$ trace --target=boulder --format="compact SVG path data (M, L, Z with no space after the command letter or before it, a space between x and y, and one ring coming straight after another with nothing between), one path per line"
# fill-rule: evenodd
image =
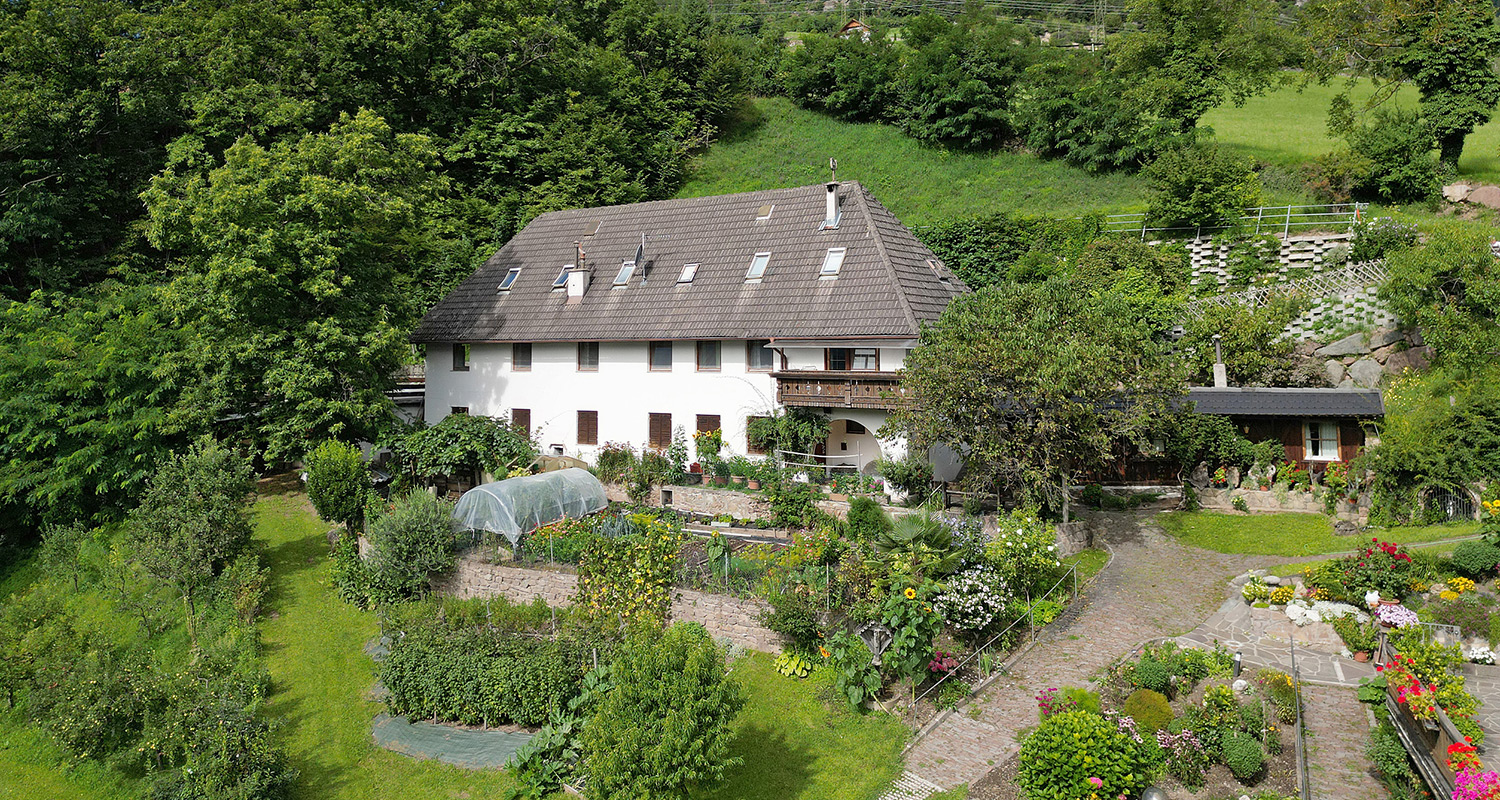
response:
M1393 353L1386 361L1384 365L1384 371L1390 374L1399 374L1408 368L1415 370L1424 370L1429 366L1431 355L1431 349L1425 345Z
M1267 575L1263 580L1264 583L1271 586L1276 586L1280 585L1282 581L1281 577L1273 575Z
M1347 378L1340 382L1339 382L1335 388L1344 389L1356 388L1354 382L1351 378Z
M1302 339L1297 342L1294 349L1294 354L1300 356L1309 357L1315 354L1318 348L1318 344L1315 340L1309 339Z
M1240 484L1241 476L1239 468L1234 466L1230 466L1226 468L1226 476L1227 488L1231 489L1238 488Z
M1468 185L1461 183L1447 185L1442 187L1442 193L1445 200L1455 203L1462 202L1468 198L1473 188Z
M1405 340L1405 334L1397 329L1385 328L1374 330L1367 337L1368 346L1372 349L1379 349Z
M1349 367L1349 375L1356 385L1365 388L1372 388L1377 386L1384 373L1383 367L1376 361L1370 358L1366 358L1358 361Z
M1188 482L1197 489L1204 489L1209 486L1211 475L1206 462L1199 462L1192 472Z
M1471 191L1467 198L1468 202L1479 204L1492 209L1500 209L1500 187L1494 186L1481 186Z
M1333 527L1336 536L1353 536L1359 533L1359 526L1354 522L1347 520L1340 519L1335 521Z
M1357 332L1316 350L1317 355L1325 357L1356 355L1362 355L1367 353L1371 350L1366 341L1366 335L1362 332Z
M1345 378L1345 368L1341 361L1333 360L1328 360L1324 366L1328 381L1332 385L1336 385Z

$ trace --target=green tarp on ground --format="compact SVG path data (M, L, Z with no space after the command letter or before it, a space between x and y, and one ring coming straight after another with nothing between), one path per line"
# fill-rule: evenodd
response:
M403 717L396 717L383 713L374 718L373 735L376 743L383 748L419 759L433 759L467 769L502 768L520 747L532 738L532 733L468 729L421 722L413 723Z

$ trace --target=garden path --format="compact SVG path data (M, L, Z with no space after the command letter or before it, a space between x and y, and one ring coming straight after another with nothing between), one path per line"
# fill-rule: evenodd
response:
M1095 542L1112 550L1114 558L1084 593L1080 604L1044 630L1034 647L1019 658L1007 675L1001 676L956 712L947 716L909 749L906 757L909 771L944 788L975 782L1018 751L1020 734L1037 723L1035 696L1042 688L1088 684L1099 670L1145 641L1184 634L1215 613L1225 599L1229 577L1267 564L1267 557L1223 554L1187 546L1163 532L1150 512L1102 515Z
M1359 702L1354 689L1303 683L1302 690L1307 737L1310 783L1314 800L1365 800L1384 796L1385 792L1374 774L1374 769L1365 753L1372 717L1365 705Z

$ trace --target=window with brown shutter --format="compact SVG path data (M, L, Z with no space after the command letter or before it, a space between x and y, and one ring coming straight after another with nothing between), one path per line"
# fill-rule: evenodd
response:
M531 413L529 409L523 409L517 408L511 410L511 423L512 427L524 436L530 437L530 425Z
M696 430L699 432L708 432L721 429L720 415L710 415L700 414L696 416Z
M649 413L648 444L653 449L663 450L670 446L671 442L672 429L671 413Z
M765 454L767 451L764 445L765 443L756 439L754 435L755 424L756 420L767 419L763 416L748 416L746 419L747 441L746 453L750 454Z
M598 441L598 412L593 410L579 410L577 414L577 445L596 445Z

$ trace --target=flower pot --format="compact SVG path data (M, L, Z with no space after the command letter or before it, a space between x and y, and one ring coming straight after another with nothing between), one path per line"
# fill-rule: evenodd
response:
M1391 606L1400 605L1401 601L1399 600L1393 600L1382 598L1379 600L1379 604L1385 606Z
M1355 653L1354 654L1354 660L1360 663L1364 663L1368 661L1370 657L1370 653L1367 651L1360 651Z
M731 476L731 480L734 484L739 485L744 485L747 481L747 477L740 475Z
M728 485L728 478L721 476L715 476L713 480L713 485L718 487L722 487Z
M747 488L751 490L759 490L761 485L760 481L756 479L747 479Z

